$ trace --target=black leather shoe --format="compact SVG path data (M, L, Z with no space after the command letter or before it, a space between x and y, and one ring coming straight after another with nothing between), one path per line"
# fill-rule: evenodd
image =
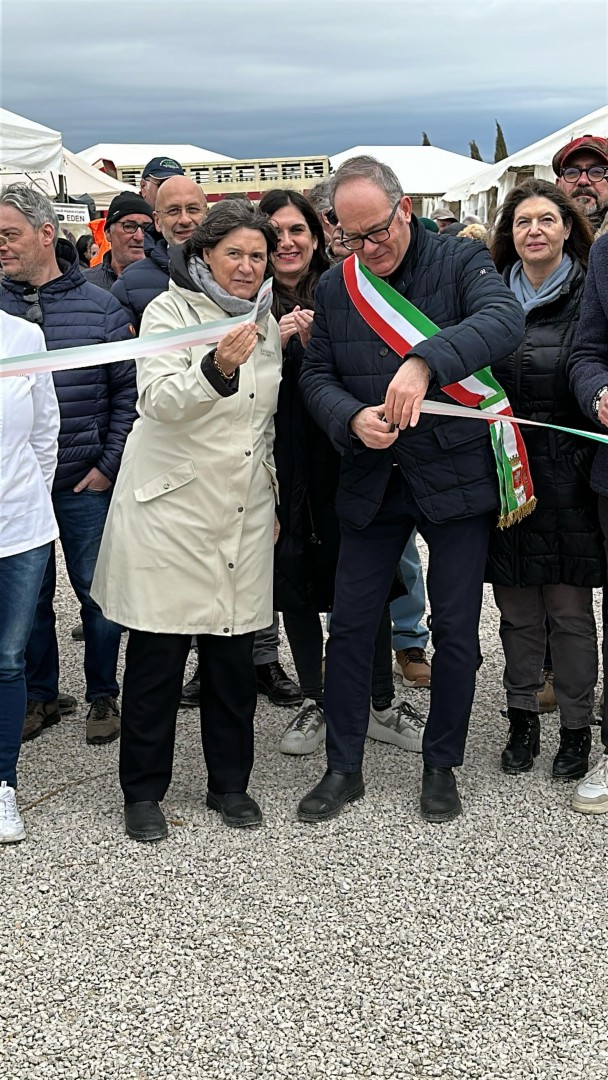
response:
M79 623L72 629L71 634L72 639L76 641L83 642L84 640L84 632L82 623Z
M191 679L183 686L180 701L180 706L185 708L192 707L198 707L200 703L200 685L199 666L197 665L196 669Z
M128 836L135 840L145 842L159 841L167 837L168 833L167 825L162 809L157 801L141 801L132 803L125 803L124 810L125 829Z
M301 703L303 699L301 691L298 685L288 677L278 661L274 661L266 664L255 665L258 692L266 695L272 704L290 707Z
M589 757L592 741L590 726L578 729L569 729L560 727L560 745L553 762L552 774L555 779L572 780L584 777L589 769Z
M206 806L219 812L225 824L230 827L247 827L259 825L262 821L262 811L256 802L247 793L234 792L217 794L207 791Z
M529 771L533 768L534 757L538 756L540 749L540 722L538 714L517 708L508 707L507 713L510 723L507 744L501 755L501 767L504 772L512 775Z
M58 708L62 715L72 713L75 709L78 703L76 698L72 695L59 693L58 698Z
M319 823L330 819L338 815L342 807L347 803L355 801L363 797L365 793L365 786L361 770L353 773L344 773L328 769L322 779L300 802L297 809L297 816L300 821L310 823Z
M425 764L423 768L422 785L420 804L420 812L423 819L430 822L439 823L448 822L454 819L463 812L454 774L451 768L430 766Z

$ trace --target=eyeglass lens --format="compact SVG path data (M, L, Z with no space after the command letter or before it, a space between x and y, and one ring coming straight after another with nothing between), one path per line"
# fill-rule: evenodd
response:
M584 173L590 182L600 182L605 178L608 171L605 167L598 165L594 165L587 168L569 167L562 170L562 176L568 183L574 183L578 181Z

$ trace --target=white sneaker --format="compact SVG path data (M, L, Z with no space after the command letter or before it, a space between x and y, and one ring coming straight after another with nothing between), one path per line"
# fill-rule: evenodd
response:
M608 753L605 753L577 786L572 802L572 808L578 812L588 814L597 814L608 813Z
M0 784L0 843L18 842L24 840L26 836L24 825L17 808L15 790L3 780Z
M391 706L383 710L378 710L371 706L367 737L374 740L394 745L411 752L422 753L422 743L426 721L406 700L399 702L395 699Z
M286 728L280 744L281 753L293 755L302 755L313 753L325 738L325 723L323 711L314 700L306 698Z

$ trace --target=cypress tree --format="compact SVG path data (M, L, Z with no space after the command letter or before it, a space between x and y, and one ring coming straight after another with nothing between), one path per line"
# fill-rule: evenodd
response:
M470 158L481 161L483 160L479 149L477 144L475 140L471 140L469 143L470 151Z
M494 161L498 162L509 156L503 132L500 124L496 119L496 135L495 148Z
M425 146L430 146L431 144L430 140L427 133L423 131L422 134L422 145Z

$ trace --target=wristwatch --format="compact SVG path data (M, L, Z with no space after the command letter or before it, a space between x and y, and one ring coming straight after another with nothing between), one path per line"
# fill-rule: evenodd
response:
M608 385L604 385L603 387L599 388L594 397L592 403L592 409L593 415L597 418L599 413L599 409L600 401L604 394L608 392Z

